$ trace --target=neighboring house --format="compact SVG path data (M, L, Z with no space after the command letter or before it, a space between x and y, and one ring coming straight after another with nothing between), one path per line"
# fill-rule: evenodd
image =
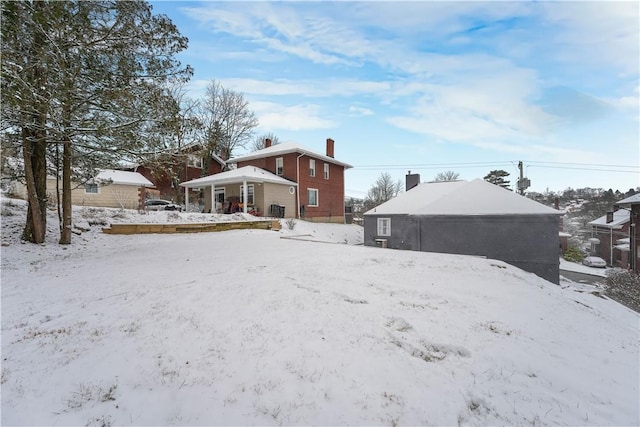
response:
M297 143L287 142L273 146L268 138L265 142L265 148L246 155L229 159L227 163L236 164L238 168L253 166L269 171L277 176L297 184L298 191L296 195L294 210L297 217L312 221L345 223L344 185L344 176L345 170L351 168L349 164L334 159L334 142L331 138L326 140L326 155L319 154Z
M613 212L609 212L605 215L587 224L591 226L591 237L589 241L591 244L591 255L598 256L604 259L608 265L627 268L628 264L628 248L625 252L625 248L617 242L629 236L630 215L628 211L621 209Z
M130 166L124 169L131 171L140 173L146 178L153 183L157 191L153 193L156 198L172 200L176 202L180 202L179 198L182 194L179 183L190 181L205 176L216 174L223 171L226 164L224 160L218 156L214 154L204 174L205 163L198 152L199 148L192 144L172 156L170 165L164 169L153 168L148 165L140 164ZM192 194L192 200L196 194Z
M470 181L422 183L412 187L408 181L407 186L410 190L380 205L364 214L364 244L370 246L376 245L409 250L481 256L500 260L535 274L554 283L559 283L559 252L558 231L561 212L493 184L480 179Z
M239 168L179 184L185 189L186 209L189 210L189 203L188 189L195 189L204 192L204 212L223 213L243 212L261 216L272 216L289 218L296 217L297 184L253 165Z
M72 183L72 205L81 206L106 207L128 209L140 209L144 207L145 193L147 189L153 187L152 183L139 173L133 172L107 169L102 171L92 180L84 184ZM50 176L47 180L47 191L51 199L55 201L56 179ZM16 184L17 195L26 199L26 187L22 184Z
M617 212L623 211L628 213L629 219L629 231L628 238L626 242L628 246L628 252L629 268L636 273L640 274L640 193L639 193L614 203L615 205L621 209ZM624 248L624 241L619 243L622 245L621 250Z

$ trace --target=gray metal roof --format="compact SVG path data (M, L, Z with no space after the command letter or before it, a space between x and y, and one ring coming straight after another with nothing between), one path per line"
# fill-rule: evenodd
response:
M398 214L419 215L563 215L561 212L503 188L480 179L470 181L462 181L431 183L423 183L365 213L365 215Z

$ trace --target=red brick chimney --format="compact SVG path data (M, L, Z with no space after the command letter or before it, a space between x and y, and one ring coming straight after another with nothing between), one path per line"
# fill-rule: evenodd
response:
M327 138L326 143L326 156L333 158L334 158L334 140L330 138Z
M272 143L271 139L267 139L269 138L265 139L264 148L268 148L271 147Z

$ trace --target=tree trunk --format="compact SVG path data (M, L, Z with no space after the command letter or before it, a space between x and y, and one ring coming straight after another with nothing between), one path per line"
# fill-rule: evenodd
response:
M47 173L46 164L46 122L48 107L48 103L38 99L34 114L25 117L25 124L22 129L22 145L27 191L28 208L27 219L23 233L23 239L35 243L43 243L46 235L46 218L47 198L46 177ZM28 65L34 64L26 80L33 82L33 86L37 92L46 87L46 76L44 67L40 60L40 54L45 45L43 35L37 30L33 36L33 45L28 54ZM42 13L46 4L42 2L33 2L33 9Z
M71 244L72 216L71 181L71 140L66 136L63 145L63 153L62 204L62 219L61 232L59 244Z
M39 138L37 134L28 128L23 128L22 133L22 143L28 206L27 219L23 233L23 239L35 243L44 243L46 232L46 170L40 166L46 163L45 152L45 143L43 139Z

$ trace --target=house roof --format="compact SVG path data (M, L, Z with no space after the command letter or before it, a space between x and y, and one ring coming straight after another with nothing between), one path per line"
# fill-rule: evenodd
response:
M154 187L153 183L147 179L141 174L137 172L133 172L117 170L107 169L105 170L101 170L95 178L97 180L101 180L110 181L115 184L127 185L131 185L139 187Z
M408 191L365 213L365 215L396 214L421 215L563 215L561 212L503 188L480 179L470 181L464 181L429 183L422 183Z
M179 185L183 187L194 188L205 187L213 185L219 185L240 183L244 181L253 182L263 182L292 186L297 186L297 184L258 167L249 166L235 169L185 182Z
M607 214L590 222L589 221L589 225L595 226L603 228L620 229L628 222L630 221L630 216L628 211L622 209L617 211L613 212L613 221L608 223L607 222Z
M226 163L237 163L262 158L294 153L305 154L323 161L341 166L346 169L354 167L352 165L339 161L331 157L317 153L307 147L294 142L283 142L285 143L278 144L241 156L229 159Z
M619 201L615 203L615 205L624 207L628 207L632 205L635 205L640 204L640 193L636 194Z

